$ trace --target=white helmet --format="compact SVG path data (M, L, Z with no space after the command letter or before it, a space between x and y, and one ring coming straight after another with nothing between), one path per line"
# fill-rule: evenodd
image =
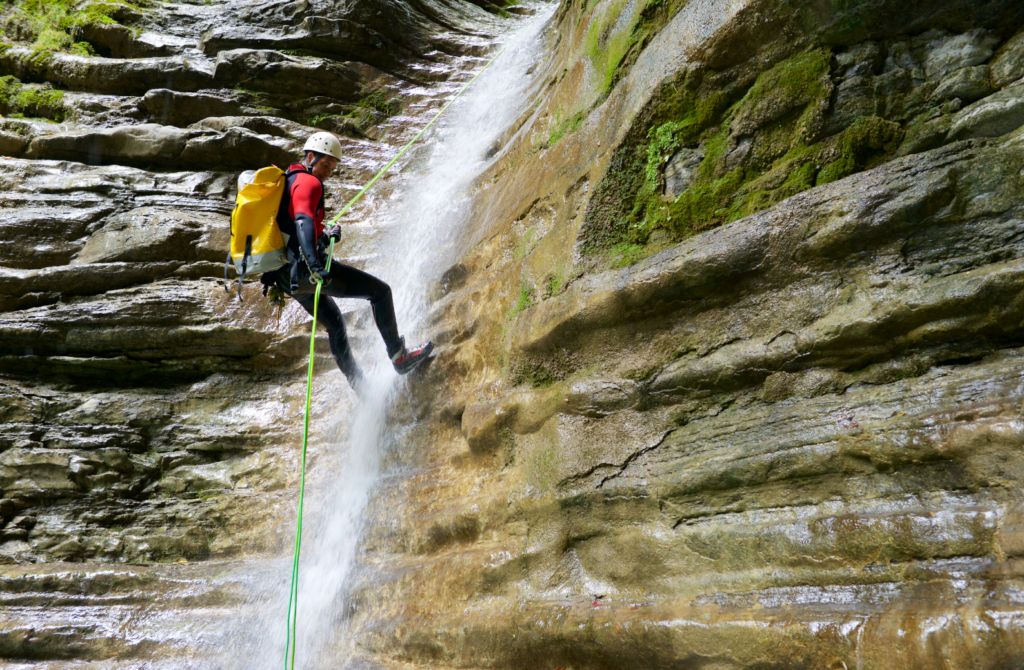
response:
M339 160L343 157L340 143L336 137L330 132L317 132L308 138L303 148L303 153L312 151L331 156Z

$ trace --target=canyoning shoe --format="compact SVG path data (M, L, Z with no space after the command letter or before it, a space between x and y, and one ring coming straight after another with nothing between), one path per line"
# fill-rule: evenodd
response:
M434 346L432 342L428 341L410 349L406 348L404 344L404 338L402 338L402 346L391 358L394 367L397 373L404 375L412 371L430 356Z

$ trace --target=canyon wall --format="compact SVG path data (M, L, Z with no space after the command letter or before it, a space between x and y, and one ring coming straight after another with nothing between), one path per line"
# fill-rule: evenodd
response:
M456 262L432 283L428 333L439 346L433 364L405 381L390 416L403 441L371 501L346 618L346 661L368 667L567 668L1009 668L1024 664L1020 597L1024 526L1021 390L1024 344L1024 8L1011 0L906 2L887 0L562 0L543 32L544 54L531 69L540 92L489 149ZM279 314L265 307L256 284L243 286L244 303L218 286L236 172L248 166L289 159L314 127L338 133L347 155L327 201L332 212L348 199L484 60L497 36L542 7L460 3L304 2L123 5L70 31L61 48L41 49L42 32L16 6L6 10L0 72L4 76L2 253L0 503L3 598L15 614L0 632L0 656L34 663L159 661L190 653L189 641L140 632L130 641L113 626L76 632L60 605L102 607L115 595L129 612L161 596L173 614L222 627L245 590L223 571L287 551L293 518L307 318L293 303ZM314 452L358 405L318 339ZM363 224L390 193L386 178L379 194L349 215L343 253L372 271L381 229ZM375 342L366 309L348 315L358 342ZM414 156L399 166L408 180L429 167Z
M476 223L462 260L441 277L432 314L435 338L444 345L422 393L436 401L418 472L384 490L363 567L364 589L352 619L365 647L385 657L460 667L685 668L1010 668L1024 662L1019 626L1022 434L1020 418L1022 162L1024 15L1014 3L691 2L562 2L547 34L549 59L539 65L550 84L495 148L496 162L478 182Z

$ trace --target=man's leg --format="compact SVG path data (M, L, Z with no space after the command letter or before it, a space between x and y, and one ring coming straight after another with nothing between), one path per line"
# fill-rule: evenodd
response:
M359 391L363 382L363 375L353 356L347 337L342 315L336 304L325 294L327 290L322 290L317 316L318 322L324 326L328 334L331 350L338 366L346 377L354 390ZM314 306L314 293L296 293L292 296L312 317Z
M385 343L390 357L402 348L402 341L399 335L391 291L389 285L366 272L339 262L333 262L330 271L331 282L321 291L334 297L345 298L365 299L370 301L377 327Z

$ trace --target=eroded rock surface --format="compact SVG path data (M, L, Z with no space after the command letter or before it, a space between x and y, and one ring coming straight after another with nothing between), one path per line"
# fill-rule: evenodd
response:
M403 21L370 21L382 9L371 2L342 11L329 3L224 3L77 6L83 24L67 31L63 48L47 48L34 10L10 3L0 8L0 154L0 568L5 616L0 629L0 658L21 667L56 667L63 663L125 668L143 662L172 667L207 642L215 646L250 595L242 585L291 544L308 338L308 317L295 304L280 311L267 308L256 283L222 285L237 170L291 162L316 125L340 129L346 156L327 198L332 211L380 168L450 93L444 84L477 68L491 29L506 20L467 3L423 4ZM313 44L266 40L266 34L291 35L291 25L311 26L312 37L333 45L342 37L322 27L347 22L352 30L376 35L394 73L385 73L363 49L309 51ZM316 341L319 392L322 398L352 400L322 337ZM315 420L330 423L334 403L318 403ZM232 47L214 44L213 29L232 34ZM362 338L363 321L354 318L354 338ZM437 89L417 89L425 81L442 82ZM362 232L354 231L346 246L358 245Z
M377 511L403 505L402 518L379 511L369 535L354 620L364 649L378 656L458 667L828 667L897 668L1014 666L1024 657L1015 592L1020 586L1020 364L1024 135L1013 111L1020 92L1009 72L1024 15L1013 5L872 5L875 16L767 2L709 3L651 9L626 5L562 6L548 35L552 54L541 74L552 83L492 153L496 161L476 187L481 215L462 260L442 277L435 290L434 339L445 344L422 394L442 402L420 471L382 490ZM611 62L617 30L632 30L640 45Z
M545 32L546 53L532 68L540 92L512 127L496 130L459 260L433 285L429 325L439 355L388 414L402 443L374 494L344 619L346 662L374 667L631 668L1010 668L1024 664L1019 591L1024 585L1024 478L1021 377L1024 372L1024 115L1024 8L1010 0L843 3L694 1L561 3ZM36 57L19 31L0 64L37 98L47 82L64 88L68 118L2 120L0 238L0 412L0 559L8 563L1 589L13 615L0 640L9 658L122 663L178 658L183 645L140 623L132 644L109 632L111 618L167 593L169 611L217 626L224 620L192 609L237 607L235 567L106 568L103 562L221 560L279 553L290 536L306 318L293 304L277 322L248 287L241 305L217 284L235 168L290 156L315 125L341 134L346 156L329 208L360 186L422 122L435 83L477 65L505 8L482 0L478 6L418 3L399 15L379 3L298 2L168 5L123 20L141 30L94 26L84 33L97 55ZM71 630L64 604L94 605L97 588L121 599L88 629ZM320 342L319 392L346 393ZM379 231L352 228L344 253L365 254ZM412 175L428 164L426 149L399 166ZM65 575L44 561L91 561Z

